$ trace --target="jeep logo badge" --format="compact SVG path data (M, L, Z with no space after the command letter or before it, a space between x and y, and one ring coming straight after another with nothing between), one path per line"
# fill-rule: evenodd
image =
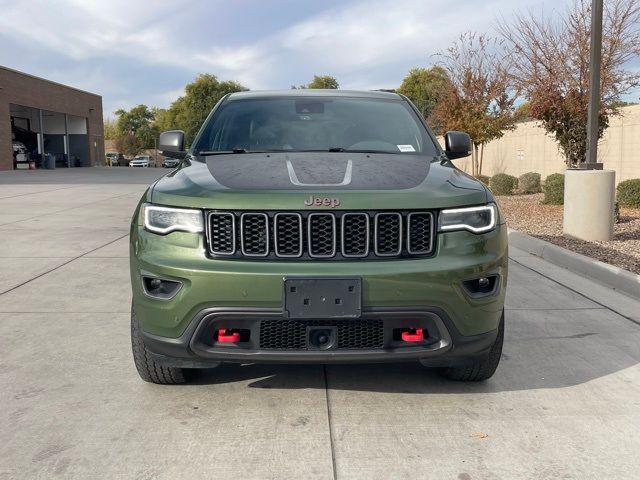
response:
M340 201L338 198L320 197L316 197L312 195L310 197L304 200L304 206L325 206L329 207L334 208L340 205Z

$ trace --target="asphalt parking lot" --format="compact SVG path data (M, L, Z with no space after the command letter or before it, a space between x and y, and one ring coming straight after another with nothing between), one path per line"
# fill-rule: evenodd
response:
M158 386L141 382L132 363L129 339L128 225L131 213L147 184L163 173L160 169L94 169L0 172L0 479L100 478L111 479L400 479L638 479L640 465L640 302L512 248L503 360L494 378L480 385L448 382L414 364L330 366L226 365L201 375L187 386Z

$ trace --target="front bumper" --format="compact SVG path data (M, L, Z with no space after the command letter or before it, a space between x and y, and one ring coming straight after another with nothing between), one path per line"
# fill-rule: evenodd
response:
M491 232L480 235L462 231L439 233L434 257L369 261L259 261L214 259L207 257L202 235L178 232L163 236L152 234L134 224L131 231L130 257L134 307L147 345L161 360L177 359L190 365L215 363L220 361L325 362L375 361L417 359L431 363L452 364L463 358L485 354L494 341L503 310L507 275L507 245L506 226L501 225ZM253 345L206 347L195 334L202 323L227 318L230 314L248 324L254 339L259 335L260 318L283 318L283 277L324 277L357 276L362 279L363 319L377 318L385 322L385 342L382 348L353 350L303 351L265 351ZM412 317L436 323L433 338L445 343L411 346L392 345L388 340L395 322ZM142 286L143 274L180 282L183 286L173 298L163 300L147 296ZM461 286L461 281L495 274L501 279L495 292L488 296L473 299Z
M357 322L377 323L381 326L380 345L375 348L316 350L318 349L287 350L263 348L265 335L260 334L265 322L288 322L281 310L261 310L225 309L206 309L195 317L181 336L177 338L167 338L143 332L144 342L156 362L166 365L195 368L212 366L221 362L264 363L324 363L391 362L417 360L428 366L448 366L462 364L487 355L497 336L497 329L470 337L461 336L445 312L438 309L368 309ZM247 340L236 343L220 343L215 341L215 333L218 328L240 328L252 334ZM428 333L424 341L414 344L401 342L394 334L397 330L418 326ZM336 325L346 331L354 319L307 321L323 329L328 325ZM355 335L362 328L357 326L352 331Z

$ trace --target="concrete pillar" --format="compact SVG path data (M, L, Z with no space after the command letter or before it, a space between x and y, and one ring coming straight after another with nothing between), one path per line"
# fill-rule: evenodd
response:
M44 118L42 109L38 109L39 126L38 139L38 147L39 151L38 152L42 157L42 167L44 168L45 164L44 159L45 150L44 141Z
M564 208L564 216L563 233L568 236L588 241L610 241L613 237L615 190L615 170L566 170L565 175Z
M65 130L64 141L64 154L66 155L67 163L67 167L71 167L71 161L69 147L69 129L68 116L65 112L64 117Z
M10 117L10 110L8 101L5 100L2 89L0 89L0 170L13 170L13 154L11 128Z

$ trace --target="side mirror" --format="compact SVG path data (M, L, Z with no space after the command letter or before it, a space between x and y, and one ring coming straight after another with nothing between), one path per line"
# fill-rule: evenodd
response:
M158 150L160 150L164 156L181 159L186 156L186 152L184 148L185 140L185 135L183 131L177 130L173 130L171 131L167 131L160 134L158 145Z
M445 134L445 152L447 156L451 160L468 156L471 154L472 146L471 138L467 133L458 131L450 131Z

